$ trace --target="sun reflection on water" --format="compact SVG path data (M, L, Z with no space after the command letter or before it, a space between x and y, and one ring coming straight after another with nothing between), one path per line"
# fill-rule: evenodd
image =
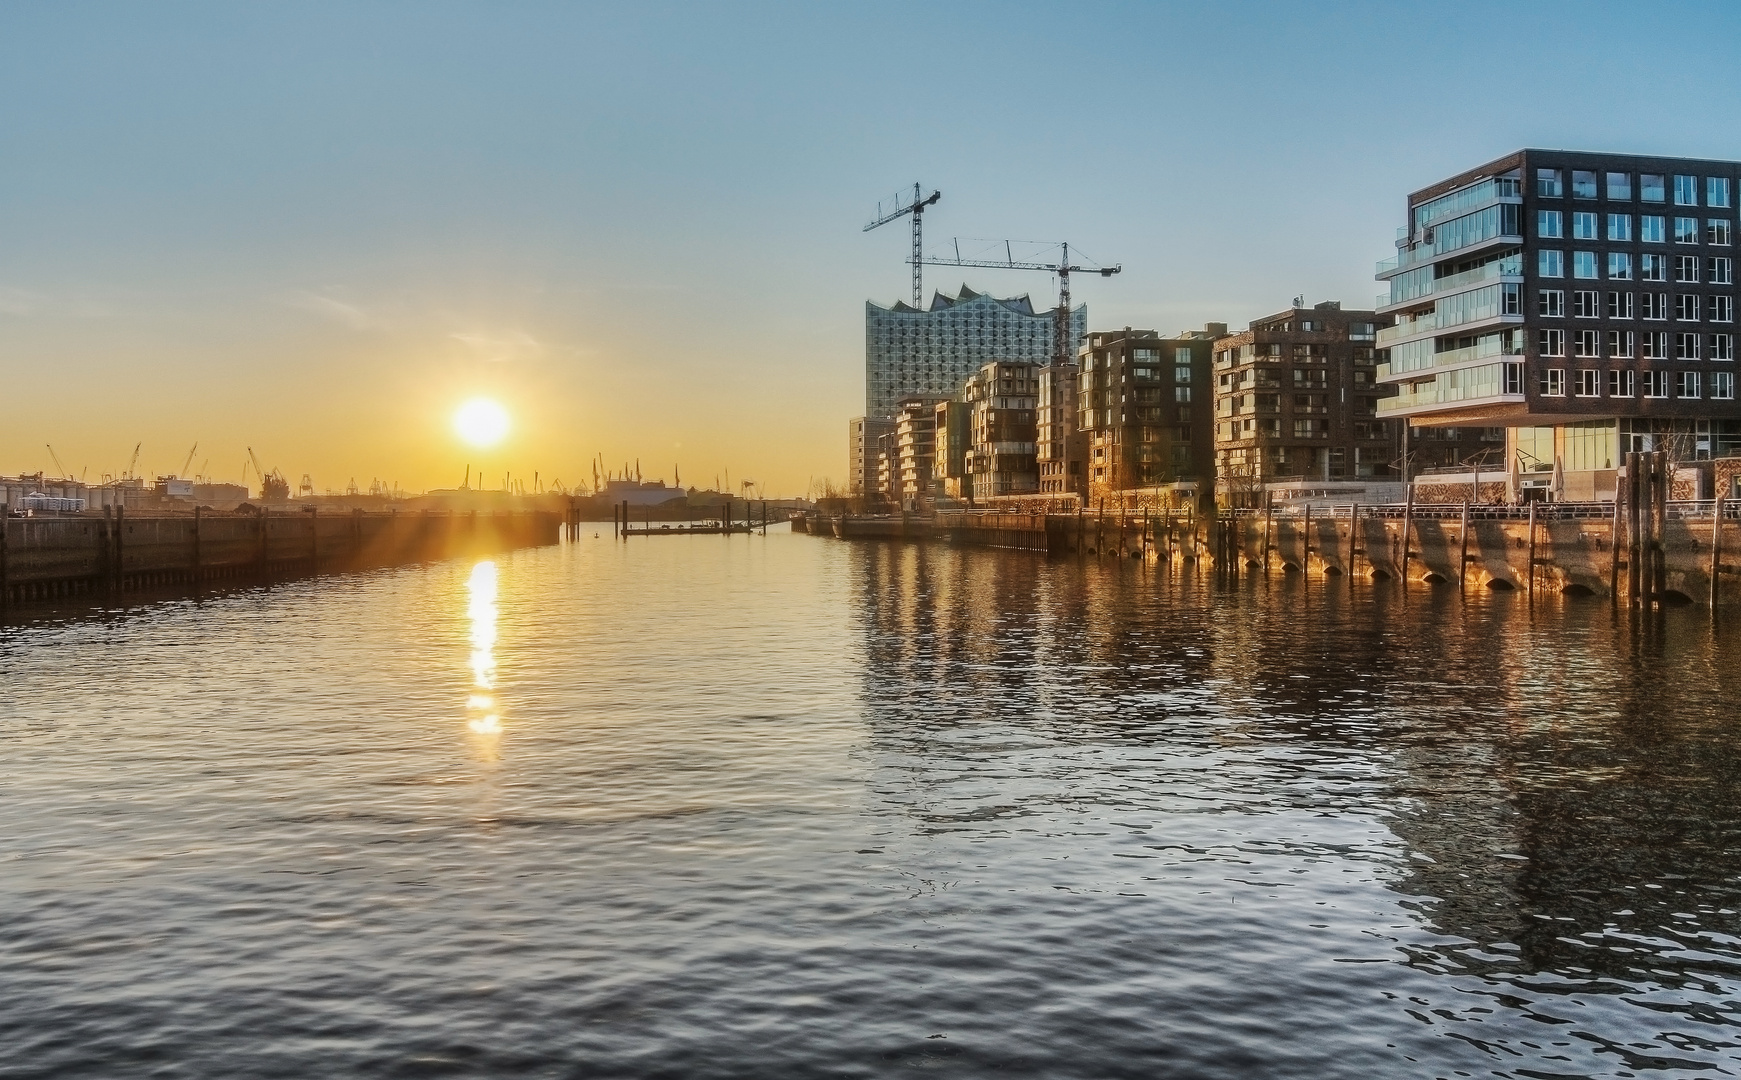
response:
M486 560L475 564L467 585L469 596L467 614L470 624L470 665L473 677L473 685L466 700L467 728L479 741L479 750L492 759L502 728L496 697L496 663L494 648L497 640L498 594L497 569L494 562Z

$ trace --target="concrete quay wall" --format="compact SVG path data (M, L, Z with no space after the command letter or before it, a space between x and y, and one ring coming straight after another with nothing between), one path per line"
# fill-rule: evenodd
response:
M1416 517L1408 521L1405 561L1404 522L1394 510L1366 513L1352 520L1347 508L1318 515L1242 513L1235 516L1201 517L1186 513L1121 515L954 512L927 517L840 518L812 521L811 532L853 539L933 540L966 545L1046 551L1050 553L1142 558L1154 561L1194 561L1238 573L1295 572L1448 582L1490 589L1530 589L1533 554L1534 589L1610 595L1615 584L1623 594L1627 587L1627 542L1622 524L1618 559L1613 548L1613 521L1595 518L1543 519L1532 525L1525 519L1476 518L1468 522L1466 538L1460 516ZM1702 517L1671 517L1663 524L1667 592L1703 604L1711 598L1713 517ZM1719 605L1741 604L1741 517L1732 505L1723 519L1717 572Z
M560 512L472 513L354 513L282 513L149 516L124 514L106 518L98 514L0 519L0 604L104 591L249 577L270 578L384 566L557 542L565 520Z

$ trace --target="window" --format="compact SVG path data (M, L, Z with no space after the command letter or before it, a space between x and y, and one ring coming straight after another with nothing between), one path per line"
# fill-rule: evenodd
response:
M1696 176L1676 174L1674 178L1674 204L1682 206L1697 206L1697 180Z
M1645 371L1644 376L1644 397L1649 398L1668 398L1668 371Z
M1730 246L1732 225L1730 219L1724 218L1707 219L1706 242L1711 245L1718 246Z
M1507 283L1502 286L1500 301L1500 314L1518 316L1523 315L1522 306L1522 295L1521 286L1513 283Z
M1593 358L1600 356L1600 340L1601 332L1594 329L1577 330L1574 334L1574 355L1581 358Z
M1607 239L1611 241L1628 242L1632 241L1632 216L1628 214L1608 214L1607 219Z
M1665 201L1665 179L1663 175L1655 174L1641 174L1640 179L1640 197L1642 201L1647 202L1661 203Z
M1560 290L1540 290L1538 294L1538 315L1546 317L1564 317L1564 292Z
M1646 359L1668 359L1668 333L1655 331L1642 333L1640 339L1640 357Z
M1588 170L1573 170L1573 196L1577 199L1597 199L1597 183L1596 172Z
M1610 252L1607 256L1608 269L1606 274L1610 280L1630 280L1633 275L1633 266L1631 253L1626 252Z
M1610 319L1633 319L1633 294L1629 292L1608 292L1607 314Z
M1666 321L1668 306L1668 293L1641 293L1641 317L1646 320Z
M1536 172L1538 197L1545 197L1558 198L1563 196L1561 173L1559 169L1538 168Z
M1727 333L1709 334L1708 343L1708 358L1714 361L1733 361L1733 336Z
M1694 333L1676 333L1675 338L1675 359L1690 360L1699 358L1700 343L1701 335Z
M1728 400L1733 398L1734 376L1732 372L1724 371L1712 373L1710 378L1711 388L1710 396L1714 399Z
M1725 177L1706 177L1706 205L1712 207L1730 207L1730 180Z
M1635 374L1632 370L1616 369L1610 369L1608 378L1609 396L1630 398L1636 395L1636 383Z
M1667 256L1655 254L1642 254L1640 258L1640 271L1639 280L1648 281L1662 282L1667 280Z
M1543 370L1543 375L1540 385L1540 392L1541 396L1558 397L1565 397L1565 369L1551 368Z
M1708 317L1710 321L1720 323L1728 323L1733 322L1733 297L1725 294L1709 296L1708 311Z
M1600 395L1600 371L1593 369L1582 369L1577 372L1577 380L1575 384L1574 395L1580 397L1596 397Z
M1639 238L1642 243L1666 243L1665 225L1667 220L1663 217L1656 215L1640 215L1639 220Z
M1537 234L1539 238L1563 238L1562 217L1561 211L1556 210L1539 210L1538 215Z
M1596 253L1587 251L1575 251L1573 255L1573 277L1581 279L1594 279L1598 277Z
M1706 278L1712 284L1727 285L1732 283L1732 264L1729 257L1712 257L1706 261Z
M1539 331L1538 339L1540 355L1550 357L1559 357L1565 355L1564 340L1564 331L1557 329L1544 329Z
M1700 259L1696 256L1674 256L1675 270L1675 282L1697 282L1699 278Z
M1563 251L1548 249L1540 249L1538 253L1538 276L1557 278L1564 276L1563 267Z
M1597 291L1585 290L1578 290L1573 292L1573 314L1574 318L1592 319L1601 317L1600 302L1600 295Z
M1304 419L1295 419L1293 426L1294 438L1316 438L1327 434L1328 420Z
M1620 200L1625 201L1631 201L1631 174L1624 172L1607 172L1606 177L1607 198L1612 201Z
M1520 395L1524 394L1523 383L1523 365L1519 363L1504 363L1503 367L1504 385L1504 393L1510 395Z
M1188 365L1179 365L1175 367L1175 383L1181 385L1190 384L1192 377L1192 368Z
M1175 388L1175 401L1182 403L1189 403L1192 399L1190 386L1179 386Z
M1700 320L1700 297L1696 294L1678 294L1675 298L1675 321L1690 322L1696 322Z
M1617 358L1629 358L1633 355L1634 345L1634 336L1632 331L1624 331L1612 330L1607 332L1608 355Z
M1591 240L1598 239L1598 215L1593 212L1577 212L1572 215L1573 233L1573 238Z
M1700 373L1696 371L1680 371L1678 376L1677 397L1696 399L1701 397L1701 382Z
M1697 244L1699 239L1699 219L1691 217L1675 217L1674 222L1674 238L1676 244Z

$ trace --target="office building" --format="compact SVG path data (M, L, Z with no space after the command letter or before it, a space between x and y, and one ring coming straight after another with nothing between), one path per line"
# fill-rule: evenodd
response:
M1214 446L1212 430L1212 352L1216 338L1226 332L1226 323L1215 323L1200 331L1188 331L1167 339L1151 329L1091 333L1079 354L1077 429L1085 441L1087 494L1091 502L1130 489L1206 484L1214 474Z
M1545 489L1555 498L1612 498L1614 471L1630 449L1669 449L1683 462L1741 453L1741 411L1735 399L1735 205L1741 169L1737 162L1527 149L1437 182L1409 196L1395 256L1379 264L1376 275L1389 286L1379 313L1395 318L1376 343L1385 355L1378 379L1399 392L1380 403L1380 418L1434 426L1505 426L1508 468L1517 489Z

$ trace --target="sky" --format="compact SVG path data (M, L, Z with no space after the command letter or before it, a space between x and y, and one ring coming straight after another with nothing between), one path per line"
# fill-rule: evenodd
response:
M1741 159L1741 71L1728 54L1741 35L1741 4L1388 3L703 5L507 2L57 3L0 0L0 474L56 470L46 447L88 481L124 471L137 444L144 474L188 471L239 482L248 453L321 491L382 480L413 491L472 482L590 483L593 457L687 484L756 480L769 498L846 480L846 424L863 406L863 304L907 297L906 227L861 232L878 199L917 180L943 197L925 216L928 250L959 236L1059 241L1123 274L1075 282L1092 328L1134 326L1172 333L1213 321L1239 325L1304 297L1370 306L1409 191L1525 145ZM927 270L926 286L1055 300L1056 280L1042 273ZM509 438L483 452L458 441L450 417L463 401L498 399L513 417Z

